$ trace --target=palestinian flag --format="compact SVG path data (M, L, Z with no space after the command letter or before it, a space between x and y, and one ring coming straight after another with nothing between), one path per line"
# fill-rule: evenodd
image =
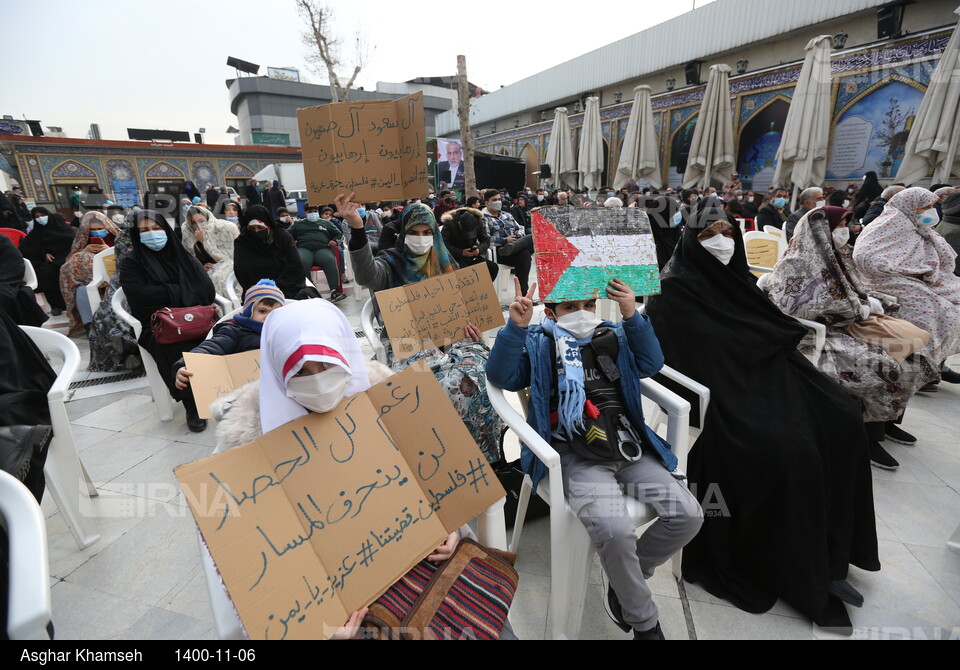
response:
M625 209L551 207L534 210L532 222L540 297L546 304L606 297L606 285L615 277L630 286L638 296L660 294L660 278L655 245L649 220L642 209Z

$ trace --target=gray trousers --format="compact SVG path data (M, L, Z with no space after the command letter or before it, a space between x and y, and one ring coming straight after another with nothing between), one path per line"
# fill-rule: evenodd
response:
M653 574L656 567L663 564L695 537L703 522L702 508L684 483L677 480L670 474L656 454L645 451L640 462L595 462L582 459L563 445L555 445L561 457L564 490L569 504L584 525L599 554L603 568L618 599L626 622L640 632L657 626L658 612L646 582ZM626 495L653 507L658 518L637 540L636 527L626 509Z

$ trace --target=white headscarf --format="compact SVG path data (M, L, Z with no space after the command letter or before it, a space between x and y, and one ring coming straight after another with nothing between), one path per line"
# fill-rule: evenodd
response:
M321 298L303 301L291 302L269 314L264 324L261 337L260 416L262 432L266 433L290 421L307 414L308 410L286 394L286 382L309 360L340 366L353 376L346 386L344 396L348 397L365 391L371 386L359 344L347 318L337 307Z

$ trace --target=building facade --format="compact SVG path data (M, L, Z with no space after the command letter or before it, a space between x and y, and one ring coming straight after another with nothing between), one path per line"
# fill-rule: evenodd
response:
M536 171L547 153L554 107L567 106L576 147L579 143L584 99L593 95L600 96L606 184L615 173L632 105L634 85L651 85L655 127L659 141L663 184L679 187L706 84L685 86L684 60L667 63L652 56L633 66L620 58L629 50L672 50L672 57L699 61L702 81L713 64L728 63L733 69L730 80L738 169L747 187L764 191L772 182L776 155L808 40L823 34L836 36L832 61L833 85L831 137L827 184L837 186L860 180L866 171L876 171L882 180L892 181L898 169L909 130L938 61L957 25L956 0L929 0L905 6L900 35L878 40L878 7L889 3L864 0L839 0L834 3L765 2L764 16L742 11L757 3L753 0L720 0L678 18L475 100L471 118L477 151L523 158L527 165L528 185L537 185ZM439 136L456 137L460 133L455 115L449 113L437 118ZM572 80L582 93L571 96L552 81ZM713 27L714 36L698 37L701 24ZM680 45L659 47L670 34ZM772 24L766 27L746 24L748 18ZM719 54L704 51L709 48L732 47ZM738 20L744 22L742 34L735 34Z
M291 148L124 141L112 141L0 135L0 153L9 165L14 176L25 190L27 199L39 205L62 209L70 208L69 197L73 187L79 185L85 194L91 186L100 186L109 200L125 205L142 204L144 192L159 194L178 194L188 179L202 191L210 184L235 187L239 193L254 174L271 163L301 161L299 149Z
M248 145L301 146L296 110L330 103L332 99L329 86L260 77L242 77L226 81L229 91L231 112L238 117L238 144ZM394 83L378 82L376 91L350 90L349 100L354 101L397 99L421 91L424 95L424 116L427 136L435 135L435 120L438 115L455 107L457 92L443 87L422 84L415 80L407 83Z

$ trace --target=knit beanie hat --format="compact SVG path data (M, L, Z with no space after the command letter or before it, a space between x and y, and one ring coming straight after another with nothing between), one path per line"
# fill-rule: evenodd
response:
M256 304L262 300L269 298L283 304L285 303L285 298L283 292L279 289L274 281L269 279L262 279L255 285L249 288L246 293L243 305L242 315L249 318Z
M960 217L960 192L948 195L941 207L943 216Z

